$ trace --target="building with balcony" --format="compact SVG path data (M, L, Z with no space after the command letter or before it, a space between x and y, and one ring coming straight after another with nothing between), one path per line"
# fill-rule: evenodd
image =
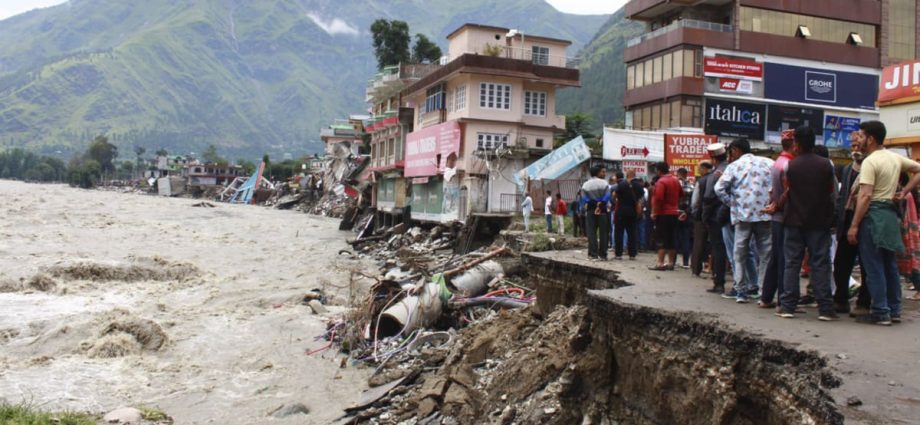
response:
M351 155L358 155L363 142L364 128L364 121L370 117L366 116L353 115L347 119L338 119L326 128L321 129L320 133L320 137L325 146L324 153L326 157L335 158L345 158Z
M645 22L647 32L627 42L623 57L628 70L624 104L627 109L626 124L628 128L642 130L692 128L729 138L744 136L756 141L777 142L781 130L802 125L812 126L831 148L849 142L840 136L864 119L877 119L878 111L874 104L881 67L918 56L918 0L631 0L625 6L626 18Z
M405 163L405 135L413 131L414 117L414 109L402 106L402 91L408 86L439 67L437 64L401 64L383 68L368 84L366 100L370 105L372 114L366 123L365 132L370 135L370 170L374 173L372 205L376 208L378 226L387 227L403 222L409 198L409 186L403 175L403 170Z
M410 85L403 91L404 106L413 109L413 132L406 136L404 176L411 179L411 212L413 220L434 221L464 220L470 213L498 212L503 195L515 195L519 190L514 184L513 175L552 149L555 136L565 128L565 117L556 114L555 101L557 88L580 86L579 72L565 55L569 41L529 34L517 30L467 23L448 35L449 46L448 63Z

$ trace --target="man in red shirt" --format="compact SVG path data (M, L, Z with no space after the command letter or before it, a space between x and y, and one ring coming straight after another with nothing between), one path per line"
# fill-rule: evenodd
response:
M651 216L655 223L655 237L658 247L658 265L648 267L651 270L673 270L673 265L676 260L676 249L678 245L677 234L680 198L683 192L682 186L679 180L669 173L669 165L665 162L656 164L657 173L659 177L654 189L652 200L652 209ZM668 262L664 262L667 254Z
M555 214L557 222L557 229L559 235L564 235L564 219L568 213L567 204L563 199L561 193L556 193L556 203Z

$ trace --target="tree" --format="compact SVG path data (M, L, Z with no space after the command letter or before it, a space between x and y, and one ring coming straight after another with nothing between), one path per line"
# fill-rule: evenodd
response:
M166 149L162 148L157 151L156 150L156 155L159 156L168 156L168 152Z
M593 117L588 113L579 112L566 115L566 130L555 140L555 147L560 146L581 135L589 145L597 140L597 135L593 133Z
M241 167L246 175L252 175L256 168L256 165L252 161L243 159L238 159L236 162L237 165Z
M439 46L431 41L423 34L416 34L416 42L412 50L412 63L438 63L442 55L442 51Z
M214 144L210 144L205 150L202 154L202 158L205 163L213 163L217 164L226 163L227 161L218 154L216 146Z
M86 155L87 159L93 160L101 167L101 171L105 173L115 172L115 165L113 162L118 155L117 147L109 143L107 136L101 135L95 138L88 149Z
M373 39L373 45L378 64L378 69L382 70L385 66L396 65L407 62L411 59L409 47L411 41L411 37L409 33L409 27L406 22L397 20L389 21L385 19L377 19L372 24L370 28Z

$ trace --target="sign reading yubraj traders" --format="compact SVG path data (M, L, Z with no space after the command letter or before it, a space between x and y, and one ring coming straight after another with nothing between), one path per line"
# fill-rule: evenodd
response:
M453 121L429 127L410 133L406 137L404 177L415 177L434 176L444 171L449 157L453 154L455 158L459 153L461 141L461 131L459 122Z
M698 134L665 134L665 160L669 165L671 170L676 172L680 168L687 169L690 175L696 175L698 163L708 158L707 146L718 142L718 136Z

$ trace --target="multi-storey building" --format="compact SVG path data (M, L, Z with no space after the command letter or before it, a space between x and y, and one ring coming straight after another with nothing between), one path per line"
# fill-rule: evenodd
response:
M403 221L408 201L408 186L403 174L405 162L405 135L413 131L414 119L414 112L412 108L402 106L402 91L408 86L439 67L439 64L401 64L385 67L370 80L366 93L366 101L370 104L372 115L364 129L370 136L370 169L374 174L374 186L372 204L376 208L378 225L388 227Z
M555 135L565 128L565 117L555 113L556 88L579 85L579 71L567 61L566 51L569 41L523 33L517 30L467 23L448 35L449 53L446 64L408 86L403 92L403 105L413 109L413 132L406 136L404 176L411 181L411 215L414 220L431 221L465 220L469 213L517 210L521 189L515 185L513 175L552 149Z
M346 157L350 154L357 155L363 142L362 137L364 133L364 121L370 117L365 116L355 115L345 119L338 119L326 128L321 129L320 136L325 148L324 153L327 158L336 157Z
M768 143L778 142L780 130L808 124L829 147L848 147L847 133L863 119L878 119L878 110L875 105L880 67L918 56L918 0L717 0L631 0L624 6L627 18L644 22L648 28L644 34L628 42L623 56L628 69L624 104L627 109L626 127L642 130L688 127L729 138L742 136Z

